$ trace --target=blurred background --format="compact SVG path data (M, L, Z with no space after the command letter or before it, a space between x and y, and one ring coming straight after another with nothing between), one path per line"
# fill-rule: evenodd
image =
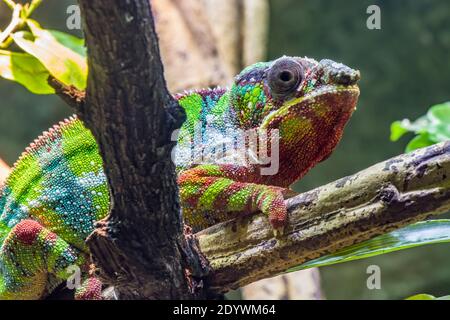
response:
M284 55L308 56L316 59L327 58L344 63L361 71L361 95L357 110L346 130L342 141L337 149L329 159L315 168L294 187L298 191L304 191L356 172L373 164L403 152L407 139L397 143L389 142L389 128L393 121L405 118L414 119L425 113L430 105L450 100L450 2L446 0L421 0L373 1L350 0L343 2L319 0L271 0L269 4L267 56L268 60ZM450 246L443 244L423 247L352 262L321 268L323 296L328 299L401 299L417 293L428 293L438 296L450 294ZM71 114L71 110L55 96L41 96L33 95L20 85L0 79L0 157L11 165L27 145L44 130ZM66 25L67 7L77 2L62 0L45 0L33 16L45 27L72 33L81 37L80 31L68 31ZM382 276L381 290L369 290L366 285L368 265L380 265ZM377 4L381 10L381 29L369 30L366 26L367 6ZM0 3L0 29L4 29L10 18L10 10Z

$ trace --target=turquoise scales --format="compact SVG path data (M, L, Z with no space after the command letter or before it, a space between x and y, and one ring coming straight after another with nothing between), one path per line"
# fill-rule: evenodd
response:
M87 270L87 250L84 240L93 231L93 222L105 216L109 208L109 194L96 142L90 133L79 120L72 118L47 131L33 143L19 159L1 192L0 201L0 238L3 244L0 257L1 276L0 281L0 298L38 298L44 293L48 285L47 272L62 279L66 277L65 269L72 264L82 265ZM20 287L34 284L24 290ZM30 222L30 218L40 224ZM20 232L10 232L13 228Z
M286 209L283 196L288 187L317 163L327 158L341 138L344 127L355 108L359 91L356 85L359 75L357 71L329 60L316 61L312 59L283 57L274 61L256 64L245 69L237 76L231 89L210 89L190 92L175 96L188 115L178 135L175 161L177 168L181 203L185 221L197 230L241 214L247 214L261 211L269 216L269 221L276 230L282 229L286 221ZM109 209L109 191L97 145L91 133L74 117L47 131L29 147L16 164L0 193L0 299L34 299L46 296L55 285L67 277L67 267L74 264L82 269L83 287L76 289L76 297L82 299L98 299L101 294L101 283L89 273L90 264L85 239L93 230L94 222L106 216ZM227 143L236 144L243 141L242 133L249 129L268 132L279 131L279 170L270 175L261 174L262 163L247 164L246 153L226 153L223 146Z

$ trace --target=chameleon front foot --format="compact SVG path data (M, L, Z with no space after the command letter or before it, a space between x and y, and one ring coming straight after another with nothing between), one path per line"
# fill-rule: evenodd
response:
M287 209L286 205L284 201L283 191L281 188L269 186L261 186L262 191L260 192L259 197L261 198L258 202L258 208L264 213L268 215L269 221L273 228L273 233L275 237L283 236L287 220Z
M275 228L273 229L273 233L274 237L280 237L284 235L285 227L278 227L280 228Z

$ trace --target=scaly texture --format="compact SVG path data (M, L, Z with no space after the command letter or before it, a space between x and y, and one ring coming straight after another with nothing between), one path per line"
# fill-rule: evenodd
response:
M260 211L267 214L275 230L281 230L286 222L286 208L283 199L289 185L304 175L309 169L329 155L340 139L344 127L355 108L359 91L355 83L359 78L359 72L329 60L316 61L312 59L283 57L275 61L258 63L246 68L237 76L230 90L218 88L195 91L175 95L187 114L187 120L177 134L177 146L174 153L184 218L196 231L240 214L248 214ZM94 222L107 216L110 203L109 192L98 147L92 135L77 118L73 117L46 132L29 147L15 165L0 194L0 299L35 299L44 297L59 283L68 277L67 266L78 265L82 272L82 284L74 296L80 299L97 299L101 297L101 283L90 274L89 253L84 239L93 231Z

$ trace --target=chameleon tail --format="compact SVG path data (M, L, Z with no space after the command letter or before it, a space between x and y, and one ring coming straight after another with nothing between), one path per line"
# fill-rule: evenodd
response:
M45 293L48 274L53 274L62 281L68 277L66 270L69 265L83 265L85 260L85 256L54 233L45 228L37 222L33 220L22 220L8 234L0 250L0 299L40 299Z

